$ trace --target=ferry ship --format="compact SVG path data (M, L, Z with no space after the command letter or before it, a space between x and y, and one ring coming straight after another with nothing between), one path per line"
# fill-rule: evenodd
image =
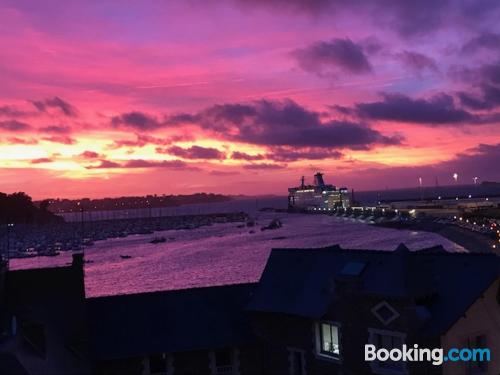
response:
M323 174L318 172L314 176L314 185L306 185L304 176L302 176L300 186L289 188L288 203L289 209L294 210L332 209L337 208L346 208L350 207L351 203L348 190L346 187L337 188L336 186L324 183Z

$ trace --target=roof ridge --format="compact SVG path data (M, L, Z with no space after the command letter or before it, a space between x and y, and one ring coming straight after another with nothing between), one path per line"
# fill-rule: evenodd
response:
M194 287L187 287L179 289L175 289L159 290L142 292L128 293L108 295L97 296L91 297L86 297L85 300L111 299L112 298L129 297L149 295L156 295L170 293L179 293L189 291L203 290L221 288L219 289L225 288L236 287L257 285L259 282L246 282L244 283L222 284L208 286Z

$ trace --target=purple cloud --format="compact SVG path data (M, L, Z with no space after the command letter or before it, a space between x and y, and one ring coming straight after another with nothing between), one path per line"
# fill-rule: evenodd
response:
M257 164L251 164L243 165L244 170L245 169L252 170L273 170L282 169L286 168L286 165L273 164L265 163L259 163Z
M423 54L415 52L409 51L405 51L398 55L399 57L406 67L413 71L417 72L421 72L425 70L434 71L439 71L435 60Z
M400 136L384 136L379 132L365 125L351 122L339 121L322 121L320 113L305 108L290 100L276 101L261 100L248 104L230 104L216 105L200 112L192 117L199 126L214 133L218 136L225 139L259 145L275 146L337 148L366 149L376 145L391 145L400 144L402 140Z
M165 125L159 121L156 117L137 111L133 111L116 116L111 119L111 124L116 127L121 127L119 126L134 128L143 131L151 130L155 130Z
M319 149L303 149L301 150L285 148L274 148L270 153L266 154L266 158L274 161L281 162L291 162L301 160L312 160L335 159L339 159L344 155L340 152L335 150Z
M47 133L63 134L67 134L71 133L71 128L67 126L57 125L50 125L48 126L47 126L39 128L39 131Z
M43 137L42 140L54 143L58 143L68 145L72 145L77 143L77 142L74 138L67 136L52 136L50 137Z
M236 151L231 153L231 159L236 160L255 161L261 160L265 159L265 156L260 154L254 155L249 154L244 152Z
M30 101L36 107L38 111L43 112L47 112L47 108L54 108L58 109L65 115L69 117L76 117L78 114L78 112L74 106L67 102L56 96L56 97L46 99L38 101Z
M28 112L23 111L16 108L12 106L0 106L0 116L15 117L20 117L28 115Z
M464 110L456 107L453 99L450 95L444 94L436 95L428 99L413 99L402 94L384 94L381 101L366 103L359 103L355 106L359 115L366 118L375 120L398 121L412 123L417 123L429 126L459 124L467 122L476 123L478 120L475 116Z
M493 33L489 32L485 32L473 38L463 45L461 52L465 54L475 53L480 49L485 49L500 50L500 34Z
M372 68L361 46L353 42L349 39L334 39L330 41L319 41L305 48L292 51L291 54L296 60L299 66L304 70L313 73L319 74L335 72L337 70L349 73L358 74L371 72Z
M208 148L194 145L194 146L187 148L182 148L178 146L174 146L167 148L156 148L156 152L164 154L168 154L173 155L180 157L184 159L209 159L222 160L226 158L226 154L222 152L215 148Z
M192 166L180 160L164 160L160 161L152 160L134 159L120 163L107 160L100 160L100 163L96 165L87 166L86 169L112 169L121 168L125 169L146 168L164 168L178 170L198 170L198 168Z
M31 129L31 127L29 124L15 120L9 120L5 121L1 121L0 124L0 129L7 131L14 132L21 132L26 131Z

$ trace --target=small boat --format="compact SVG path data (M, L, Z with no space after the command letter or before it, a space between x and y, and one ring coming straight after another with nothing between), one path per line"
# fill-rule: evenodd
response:
M129 255L120 255L120 258L123 259L128 259L133 258Z
M153 238L150 242L150 243L155 244L163 243L166 242L166 238L164 237L157 237Z

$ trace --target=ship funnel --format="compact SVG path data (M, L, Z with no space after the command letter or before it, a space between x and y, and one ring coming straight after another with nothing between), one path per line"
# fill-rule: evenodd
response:
M315 186L323 186L325 185L323 179L323 174L319 172L314 175L314 182Z

